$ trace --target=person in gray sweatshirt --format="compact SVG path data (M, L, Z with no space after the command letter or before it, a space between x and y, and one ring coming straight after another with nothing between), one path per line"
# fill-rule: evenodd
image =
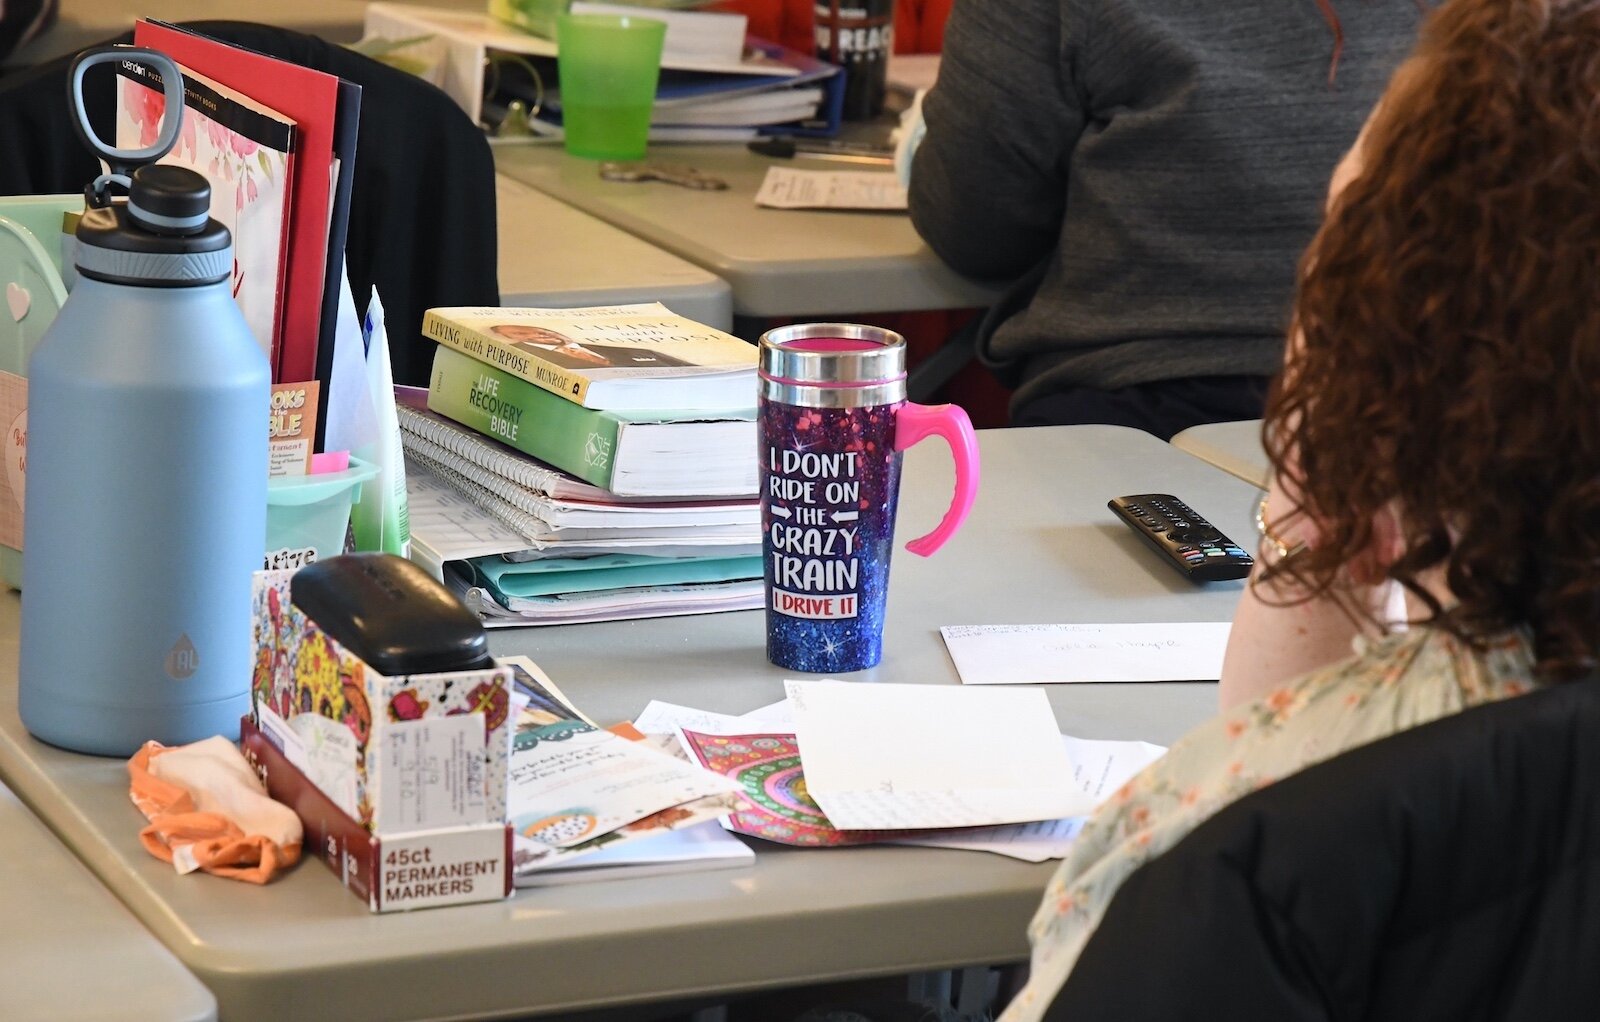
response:
M1414 0L1005 0L957 0L948 21L938 81L921 104L926 131L910 165L911 221L930 247L958 273L1013 283L979 323L979 356L1012 388L1011 424L1110 423L1140 427L1164 438L1199 423L1260 417L1266 385L1281 364L1296 263L1320 221L1329 176L1414 38L1420 15Z

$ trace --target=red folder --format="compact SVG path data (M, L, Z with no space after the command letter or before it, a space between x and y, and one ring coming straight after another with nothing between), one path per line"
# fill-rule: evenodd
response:
M298 126L290 202L288 262L283 300L282 341L273 375L274 382L303 382L315 378L327 255L335 128L339 83L337 77L161 23L140 20L135 24L135 45L152 48L203 75L247 95L295 120Z

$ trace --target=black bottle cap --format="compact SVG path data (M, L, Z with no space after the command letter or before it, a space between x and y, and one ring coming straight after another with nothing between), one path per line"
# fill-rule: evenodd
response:
M203 176L188 168L148 163L136 169L131 176L128 204L129 217L141 227L154 233L165 235L189 235L198 233L205 229L210 209L211 187Z

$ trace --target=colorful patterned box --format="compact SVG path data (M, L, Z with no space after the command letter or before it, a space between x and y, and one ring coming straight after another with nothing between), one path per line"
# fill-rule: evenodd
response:
M254 591L256 656L252 689L255 724L286 758L348 815L376 834L395 834L489 823L504 824L510 741L510 669L504 668L392 677L381 674L337 642L290 602L289 571L257 572Z

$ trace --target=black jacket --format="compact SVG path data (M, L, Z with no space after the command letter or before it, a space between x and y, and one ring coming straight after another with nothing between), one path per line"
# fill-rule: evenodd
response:
M1053 1020L1213 1020L1454 1022L1600 1019L1600 681L1583 681L1465 711L1336 757L1232 804L1128 879L1115 898L1046 1017Z

